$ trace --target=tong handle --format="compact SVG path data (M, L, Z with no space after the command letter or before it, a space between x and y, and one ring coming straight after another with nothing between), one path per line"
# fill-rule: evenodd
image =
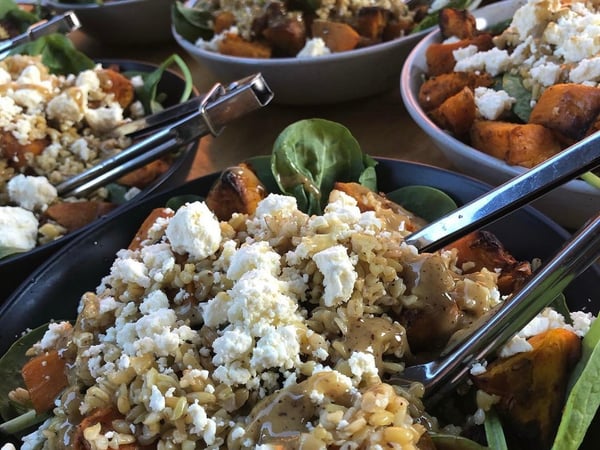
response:
M580 229L561 249L552 259L533 275L531 279L509 299L493 309L461 334L464 337L448 347L441 359L425 364L409 367L401 374L402 380L416 380L424 383L427 396L436 400L448 393L467 375L473 364L484 359L522 329L545 307L549 305L562 293L569 283L591 266L600 256L600 212Z
M119 153L105 160L85 171L66 180L55 188L60 196L68 195L83 196L133 170L167 153L175 148L190 142L195 139L210 133L216 136L221 132L225 124L269 103L274 95L260 74L255 74L230 85L227 89L218 83L205 95L195 111L163 128Z
M81 26L76 14L72 11L67 11L48 20L42 21L30 26L26 32L0 43L0 53L1 53L11 50L19 45L35 40L43 36L54 33L69 33L77 29Z
M468 233L493 222L503 216L540 197L560 185L597 167L600 163L600 132L597 132L569 147L542 163L516 177L493 189L486 194L422 228L405 239L407 243L415 246L421 251L434 251Z

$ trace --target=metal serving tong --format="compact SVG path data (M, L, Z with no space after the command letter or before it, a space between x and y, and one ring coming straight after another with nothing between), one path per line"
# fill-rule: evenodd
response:
M266 105L273 99L273 94L260 73L239 80L225 87L219 83L215 84L207 94L169 108L140 120L130 122L114 130L115 135L147 136L121 152L101 162L95 166L65 181L57 186L58 195L67 195L82 196L140 167L181 146L209 133L218 137L225 124Z
M567 242L555 257L534 274L527 284L506 301L498 306L453 339L437 360L409 367L389 382L404 384L417 381L425 385L425 398L428 403L434 403L453 390L468 374L472 365L483 360L519 331L562 292L570 282L592 265L600 256L600 211ZM415 245L422 251L433 251L482 226L491 222L548 192L555 187L600 165L600 131L520 175L409 236L405 242Z
M26 32L7 40L0 42L0 53L7 52L22 44L33 41L41 37L54 33L61 33L66 34L76 30L81 26L79 21L74 12L70 11L63 14L58 15L48 20L39 22L30 26Z

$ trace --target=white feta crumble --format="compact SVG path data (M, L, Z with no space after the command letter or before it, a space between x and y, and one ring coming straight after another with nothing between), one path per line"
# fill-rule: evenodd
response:
M185 205L178 209L174 216L170 220L166 230L166 235L174 251L181 254L188 253L192 259L203 259L215 253L218 249L221 242L221 231L219 222L213 212L208 208L204 202L193 202Z
M597 56L592 58L584 59L577 64L574 68L570 70L569 75L569 80L574 83L584 83L589 81L593 81L597 82L600 78L600 57Z
M316 263L317 267L324 277L323 283L324 287L323 304L329 307L347 302L350 298L354 289L354 285L358 276L344 246L340 245L335 245L319 252L314 255L312 259Z
M197 400L187 408L187 414L191 421L192 426L190 430L190 433L202 436L206 443L206 444L211 445L215 443L217 425L215 420L207 416L206 412L202 406L198 404Z
M31 176L20 174L10 179L7 184L7 190L11 201L28 210L33 211L37 210L44 211L58 196L56 188L50 183L46 177L42 176Z
M281 268L280 255L273 250L267 242L260 241L241 246L232 256L226 274L230 280L237 280L245 273L254 269L260 269L268 272L275 276L279 274Z
M325 41L320 37L314 37L306 40L304 47L300 50L296 56L298 58L311 58L331 54L331 50L327 47Z
M478 52L472 55L463 58L457 61L454 68L454 71L459 72L482 71L487 71L490 75L495 76L503 72L508 68L511 61L510 56L506 50L495 47L487 51Z
M84 114L85 118L89 125L95 132L102 133L106 133L113 129L118 125L123 122L123 108L116 102L109 105L93 109L94 108L86 108Z
M65 337L69 335L72 329L71 323L62 321L64 322L53 322L49 323L48 328L41 340L34 346L44 351L52 349L56 347L60 339Z
M148 275L148 269L143 263L132 258L125 257L123 258L117 258L114 262L111 268L110 276L121 280L126 283L134 283L144 287L149 287L151 281Z
M20 207L6 206L0 206L0 249L11 249L18 252L31 250L36 246L36 242L38 229L38 221L34 214L30 211Z
M365 378L372 378L380 376L375 360L374 355L370 353L354 351L351 355L348 361L349 363L350 369L356 380L357 385Z
M152 385L151 389L151 393L149 401L149 407L151 411L156 412L160 412L164 409L166 405L166 401L165 397L160 390L156 385Z
M521 336L515 336L500 349L499 355L502 359L513 355L519 353L524 352L531 351L533 348L525 338Z
M502 90L497 91L486 87L477 87L474 91L474 98L477 109L481 115L488 120L497 120L504 112L509 110L516 101L516 99L510 96L506 91Z

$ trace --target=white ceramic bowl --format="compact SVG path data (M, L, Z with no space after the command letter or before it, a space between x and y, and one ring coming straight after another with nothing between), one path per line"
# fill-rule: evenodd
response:
M479 151L465 144L438 127L425 113L420 106L418 100L419 88L427 71L425 53L430 44L441 41L441 33L437 30L430 33L417 44L407 58L401 74L400 83L401 95L407 110L416 123L425 131L456 168L460 171L494 185L500 184L524 172L524 168L509 165L503 161ZM600 191L582 181L574 180L563 185L533 203L534 206L565 227L573 229L578 227L600 209ZM498 3L491 4L474 11L474 15L480 20L486 20L490 25L510 18L523 0L506 0Z
M397 81L405 59L416 43L429 32L426 30L394 40L354 50L311 58L282 58L260 59L228 56L202 49L181 36L172 28L173 34L179 45L204 66L221 82L230 82L258 72L262 74L274 93L274 102L282 104L329 104L366 97L392 89L397 86Z
M171 28L171 10L174 0L111 0L100 4L94 3L90 4L62 2L55 0L45 0L45 5L58 13L73 11L81 23L81 31L93 38L105 44L112 45L135 45L161 43L172 41Z

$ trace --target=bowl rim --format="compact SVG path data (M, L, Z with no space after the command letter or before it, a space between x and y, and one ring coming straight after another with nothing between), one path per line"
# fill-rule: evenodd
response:
M314 57L301 58L293 57L269 58L254 58L225 55L212 51L204 49L196 45L182 36L175 30L175 26L172 23L171 27L172 33L176 41L186 50L192 54L201 58L218 62L230 64L236 64L248 66L268 66L279 67L297 64L303 64L308 66L320 64L324 62L335 62L342 61L378 52L392 49L407 42L418 41L430 32L432 28L429 28L394 39L369 46L342 52L331 53Z
M471 160L478 160L490 168L499 164L499 168L494 167L494 170L501 169L499 173L508 177L518 176L525 172L526 168L519 166L512 166L501 160L478 150L464 143L436 125L423 110L418 102L417 93L411 89L412 81L416 76L425 76L424 72L415 73L419 68L416 63L425 55L427 47L433 43L441 42L441 33L438 27L430 32L416 44L407 57L402 69L400 79L400 92L407 111L412 118L426 133L431 135L436 140L444 142L445 146L452 149L457 153ZM504 10L510 7L518 8L525 1L521 0L503 0L472 11L476 18L483 16L491 17L499 10ZM576 192L587 195L600 196L600 191L582 180L571 180L561 186Z
M44 3L56 9L65 10L93 10L102 8L123 6L140 3L157 2L171 3L171 0L117 0L101 3L88 3L66 2L55 0L44 0Z

